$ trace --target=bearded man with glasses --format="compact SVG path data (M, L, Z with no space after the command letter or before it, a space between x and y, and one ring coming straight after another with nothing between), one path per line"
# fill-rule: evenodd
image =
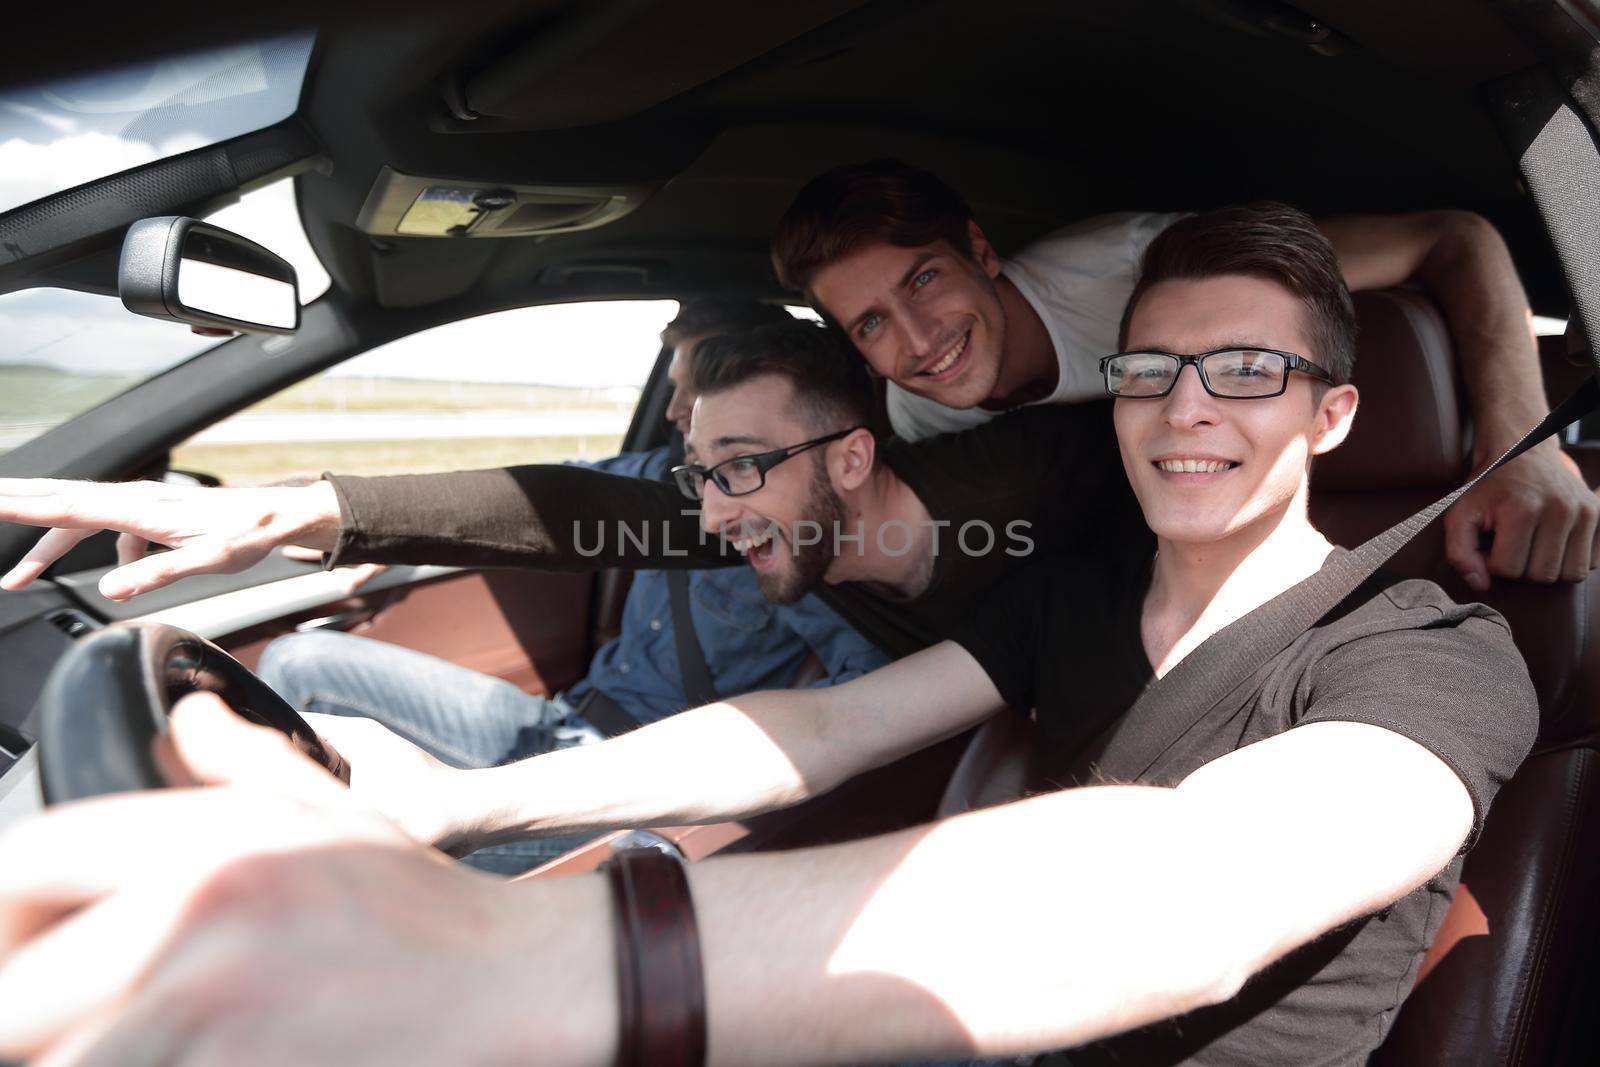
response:
M636 576L624 602L621 632L597 650L584 677L566 690L548 696L526 693L507 681L423 653L352 634L322 631L289 634L267 645L258 668L261 678L299 710L312 713L321 731L356 745L391 731L423 750L418 756L461 768L490 767L585 743L671 715L708 698L693 696L680 657L676 627L692 626L714 693L793 685L798 665L811 653L818 659L818 685L842 682L883 665L888 659L817 599L796 596L776 605L763 596L749 574L735 568L692 571L685 580L686 617L679 617L664 571L643 571ZM691 381L696 347L715 335L791 321L783 308L750 300L702 298L686 303L661 336L673 353L667 374L674 388L665 415L678 435L687 434L696 393ZM518 874L578 846L583 836L495 844L477 851L477 840L440 840L474 866L500 874ZM665 445L580 466L631 478L659 480L666 476L677 446Z

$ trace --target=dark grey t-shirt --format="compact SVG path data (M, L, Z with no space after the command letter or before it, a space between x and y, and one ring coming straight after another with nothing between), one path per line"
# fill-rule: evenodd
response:
M940 640L997 581L1037 556L1101 552L1147 535L1120 463L1108 401L1011 413L975 430L915 442L890 441L880 448L880 459L916 493L937 527L939 546L930 586L916 599L899 599L868 583L850 582L820 588L817 594L857 630L891 656L904 655ZM562 570L620 567L694 568L745 564L741 556L701 531L699 512L674 487L654 480L627 478L572 465L547 464L479 471L370 478L329 475L340 500L343 529L329 565L366 562L535 567ZM624 539L617 531L623 524L638 536ZM885 531L890 545L902 544L895 531Z
M1400 733L1432 751L1462 779L1475 805L1474 841L1492 798L1530 750L1538 726L1533 686L1503 618L1482 604L1457 605L1434 582L1375 578L1271 661L1256 688L1212 710L1144 771L1154 753L1138 751L1112 727L1154 679L1140 636L1140 614L1152 564L1140 553L1103 562L1041 567L1011 576L953 637L979 661L1011 706L1037 709L1041 767L1051 785L1070 786L1116 781L1174 787L1201 766L1234 750L1314 721L1361 721ZM1450 902L1460 871L1459 857L1433 879L1384 911L1345 926L1282 959L1252 979L1238 996L1223 1004L1070 1052L1071 1064L1293 1064L1362 1062L1384 1037Z

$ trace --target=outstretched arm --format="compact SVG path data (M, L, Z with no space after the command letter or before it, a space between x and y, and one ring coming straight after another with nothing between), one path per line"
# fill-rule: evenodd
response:
M678 568L729 565L741 562L740 556L700 530L697 509L672 486L652 479L626 477L572 464L539 464L479 471L381 477L330 476L339 497L340 533L331 563L371 562L519 566L556 570L589 570L600 566Z
M33 548L0 579L0 589L13 590L25 587L82 540L103 530L116 531L119 566L102 577L98 588L105 597L118 601L161 587L188 575L237 572L252 566L278 546L293 544L320 551L332 548L338 535L339 514L334 492L325 481L305 486L235 489L171 486L156 482L101 483L39 479L0 479L0 521L49 528ZM171 547L171 552L145 555L148 543Z
M979 664L960 646L947 642L842 684L828 688L749 694L684 712L602 743L564 749L495 768L462 771L446 767L371 720L317 715L313 723L351 763L351 793L425 842L459 853L505 841L560 834L657 825L684 825L733 819L788 806L829 790L848 779L960 732L996 711L1003 702ZM230 782L252 772L248 764L232 759L227 744L185 745L184 755L206 781Z
M1334 243L1350 289L1380 288L1415 280L1428 290L1443 310L1457 349L1475 422L1474 471L1487 466L1543 418L1548 411L1527 301L1508 250L1495 228L1479 215L1460 211L1436 211L1390 216L1345 216L1320 219L1318 224ZM1600 504L1552 439L1497 472L1444 515L1448 558L1475 590L1487 589L1490 575L1545 582L1581 580L1600 560ZM1485 555L1479 548L1479 532L1493 532L1493 548Z
M1323 932L1396 901L1449 863L1472 823L1464 784L1437 757L1402 736L1365 723L1313 723L1215 760L1175 789L1113 786L1058 792L877 839L809 851L708 860L689 869L704 954L712 1064L861 1063L965 1054L1000 1055L1081 1043L1231 997L1251 973ZM436 1050L440 1012L471 1024L449 1028L454 1058L602 1064L614 1061L618 1018L605 884L594 876L506 884L442 866L348 809L328 776L295 805L239 787L116 798L60 808L13 831L0 853L0 1055L87 1052L93 1062L153 1062L159 1051L227 1048L253 1062L350 1061L353 1048L375 1063L397 1050ZM280 741L258 734L283 779L313 768ZM369 1009L339 996L305 995L359 984ZM292 1009L296 1027L275 1024Z
M1318 722L1216 759L1175 789L1117 786L1066 790L877 839L810 852L708 861L690 869L705 945L716 1062L872 1063L967 1054L1008 1055L1090 1041L1230 998L1250 975L1328 930L1394 902L1438 872L1456 853L1472 822L1472 806L1463 783L1436 756L1399 734L1363 724ZM1361 783L1349 779L1348 766L1364 767Z
M554 464L444 474L377 478L333 477L300 487L234 488L175 487L155 482L100 483L41 479L0 479L0 521L48 528L32 550L0 579L0 589L22 589L83 539L106 529L118 532L119 567L102 577L99 590L111 600L123 600L191 575L238 572L254 565L277 546L292 544L330 552L329 567L358 563L416 563L469 566L524 566L557 570L587 570L599 567L706 567L740 562L719 540L702 537L689 503L666 484L568 465ZM144 555L149 543L172 548L171 552Z

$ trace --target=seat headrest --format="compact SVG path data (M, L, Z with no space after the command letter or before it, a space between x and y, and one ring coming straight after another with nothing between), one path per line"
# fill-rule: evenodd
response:
M1311 486L1318 491L1360 491L1454 487L1466 470L1468 437L1464 423L1452 342L1440 313L1426 296L1410 290L1395 289L1355 293L1358 335L1353 381L1361 395L1352 433L1340 447L1315 461Z

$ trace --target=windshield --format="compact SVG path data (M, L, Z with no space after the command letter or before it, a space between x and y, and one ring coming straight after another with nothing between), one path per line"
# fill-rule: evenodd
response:
M137 166L230 139L284 120L296 110L313 39L311 34L299 34L162 59L23 88L0 90L0 212Z
M313 37L301 34L164 59L19 90L0 90L0 212L171 155L213 144L276 123L296 111ZM177 324L133 315L114 297L54 288L33 288L0 296L0 455L129 388L220 343ZM210 216L217 224L251 238L288 259L297 270L302 303L326 292L330 280L308 243L299 220L292 180L285 179L252 192Z
M215 337L200 337L181 326L131 314L117 298L59 289L31 289L0 296L0 320L5 324L5 339L0 349L0 455L151 376L218 343Z
M0 446L0 455L131 387L220 343L215 336L198 335L180 324L143 317L129 312L117 297L53 288L34 288L0 296ZM252 192L209 217L218 224L253 239L288 259L296 270L303 304L327 291L330 279L310 246L299 221L292 181L286 179Z

